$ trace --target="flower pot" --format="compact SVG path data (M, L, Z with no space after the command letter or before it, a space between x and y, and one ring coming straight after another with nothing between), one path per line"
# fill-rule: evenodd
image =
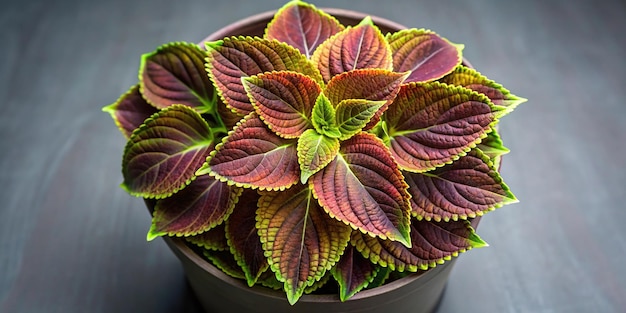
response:
M443 294L448 277L453 267L455 259L431 269L404 277L375 288L364 290L342 303L337 294L313 295L303 295L295 305L290 305L284 292L258 286L250 287L242 280L232 278L213 265L200 255L182 238L162 237L182 263L187 278L194 292L205 310L212 313L229 312L269 312L273 313L288 312L304 313L309 312L392 312L396 313L407 312L415 313L422 312L431 312L435 310ZM276 11L272 11L253 16L225 27L205 38L203 42L216 40L229 36L243 35L254 36L262 36L267 23L271 20ZM326 12L334 16L344 25L356 25L367 15L346 10L323 8ZM398 31L406 27L378 17L371 18L383 33ZM152 211L154 202L146 200L147 207ZM474 224L479 221L475 218Z

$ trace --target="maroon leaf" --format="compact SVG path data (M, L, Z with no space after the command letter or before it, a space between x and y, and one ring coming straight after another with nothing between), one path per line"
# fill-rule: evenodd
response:
M368 286L376 277L381 268L362 256L361 254L357 252L353 246L349 245L339 261L333 269L332 274L335 279L338 283L340 287L339 293L341 301L345 301L355 294Z
M157 237L165 235L174 236L193 236L206 231L222 223L231 213L241 193L241 189L216 180L208 175L204 175L196 178L189 186L168 198L157 200L155 207L151 227L148 233L148 240L152 240Z
M129 138L134 130L138 128L146 119L158 111L157 109L146 102L140 94L138 85L134 85L114 103L103 108L103 111L110 113L116 124L125 137Z
M309 58L321 43L344 28L334 17L318 9L313 5L298 1L292 1L287 3L284 7L278 10L273 19L268 25L265 32L265 38L274 39L288 44L298 49L304 55Z
M422 29L405 29L392 34L388 34L386 38L391 48L393 56L393 69L398 72L412 72L405 82L423 82L435 80L444 76L449 73L462 62L462 57L461 52L464 45L456 45L430 31Z
M219 251L224 251L229 249L228 243L226 239L224 222L202 233L198 234L194 236L185 237L186 240L191 243L205 249Z
M280 137L270 131L254 112L245 117L212 153L207 163L198 171L198 175L209 173L223 181L227 181L232 184L248 188L258 188L262 190L282 190L288 188L298 182L300 176L296 146L297 142L295 139L289 140Z

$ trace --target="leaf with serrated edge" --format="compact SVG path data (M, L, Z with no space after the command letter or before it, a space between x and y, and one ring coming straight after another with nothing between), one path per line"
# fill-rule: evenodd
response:
M158 108L164 108L174 104L182 104L192 107L202 114L214 108L217 97L216 92L205 71L204 60L207 54L197 44L181 42L173 42L159 47L156 51L143 55L139 71L140 89L142 95L149 103Z
M148 198L166 198L183 188L194 179L196 170L200 168L213 147L212 136L208 124L198 113L188 106L180 105L173 105L155 114L136 130L132 134L125 148L122 163L122 172L124 179L122 187L132 195Z
M261 275L269 266L263 252L262 245L256 229L256 217L257 204L259 197L256 191L247 188L242 194L233 212L226 221L226 236L231 253L233 254L238 265L243 269L248 285L253 286L257 281Z
M290 303L294 304L303 293L305 288L321 278L339 259L350 239L351 228L341 223L329 218L314 199L309 188L300 184L291 188L290 192L262 192L257 213L257 228L267 258L271 268L276 274L279 281L284 282L284 290Z
M229 249L227 241L225 235L225 229L224 222L214 227L209 230L197 235L193 236L185 237L185 240L199 247L210 250L220 251L224 251Z
M312 129L308 129L298 140L297 150L298 154L298 161L300 165L301 175L301 183L306 183L309 178L333 160L339 151L340 144L338 139L329 137L318 133Z
M404 172L405 180L409 186L409 192L412 196L411 201L413 213L419 219L442 221L465 219L480 216L505 204L517 202L516 198L510 191L487 156L478 149L474 149L453 163L426 173L416 173Z
M245 279L245 275L242 269L238 265L232 254L228 250L222 251L204 250L203 255L224 273L234 278L241 279Z
M312 111L312 123L316 131L320 134L322 134L332 138L338 138L342 135L336 124L335 111L334 107L326 96L322 92L318 97Z
M371 134L362 132L343 142L337 157L322 170L311 177L308 184L312 184L315 195L326 212L331 216L349 225L353 228L370 235L399 242L410 246L409 228L410 212L409 194L401 173L389 152L380 139Z
M482 140L497 122L496 113L499 109L490 102L488 98L466 88L434 82L421 84L417 83L404 84L394 101L387 110L384 117L390 137L387 143L396 161L401 169L413 172L424 172L451 163L466 153Z
M284 139L271 132L255 113L251 113L243 119L211 153L205 164L198 171L196 175L209 174L229 183L242 187L264 190L283 190L297 183L300 177L296 146L297 139Z
M192 236L206 231L223 222L231 213L241 193L241 189L216 180L208 175L204 175L196 178L189 186L168 198L157 200L153 214L152 225L147 235L148 241L163 235L174 236Z
M317 98L321 93L321 87L312 79L302 74L294 72L282 71L261 74L243 79L244 86L255 110L268 127L278 135L285 138L296 138L302 135L304 131L312 127L311 120L311 114Z
M269 40L256 37L245 37L241 36L226 38L219 41L206 43L206 48L208 53L206 69L215 85L221 98L228 107L242 116L246 115L254 110L243 86L241 78L273 71L295 71L310 77L321 85L325 84L315 65L311 62L295 48L275 40Z
M343 255L339 261L331 271L333 276L339 285L340 289L339 294L341 301L345 301L368 286L376 277L381 268L362 256L360 253L355 250L354 246L349 245L346 249Z
M421 29L404 29L392 34L387 34L386 38L391 48L393 57L393 69L398 72L410 71L411 73L405 82L421 82L432 81L440 78L453 71L462 61L462 55L463 45L453 44L446 39L429 30Z
M497 106L505 108L505 110L500 112L500 116L507 114L514 110L518 105L527 101L527 99L515 96L508 90L501 85L490 79L473 69L463 66L458 66L453 72L440 79L439 81L444 83L461 86L474 90L485 95Z
M341 133L340 140L347 140L362 130L383 106L386 101L374 101L362 99L347 99L342 101L337 105L336 112L336 122L339 132Z
M309 58L320 44L333 35L343 30L344 26L340 24L338 20L332 16L318 9L314 5L299 1L290 1L277 11L265 30L265 38L274 39L288 44L298 49L304 55Z
M497 157L506 154L511 151L503 145L503 142L495 126L493 129L477 146L482 152L489 156L492 160Z
M379 121L381 116L398 93L402 84L409 73L396 73L391 71L378 69L361 69L348 72L335 76L328 84L324 93L335 107L343 100L352 99L362 99L374 101L385 101L384 105L380 108L363 129L366 130L370 129Z
M140 94L138 85L134 85L114 103L104 107L102 110L109 113L120 130L126 138L129 138L134 130L138 128L144 121L159 110L146 102Z
M354 27L349 27L334 35L319 45L312 55L311 60L316 64L323 77L325 82L330 81L332 77L342 73L357 69L373 68L391 70L393 69L392 54L389 46L378 27L374 25L370 17L366 17L361 23Z
M412 247L408 248L400 243L392 241L387 241L356 232L352 234L351 243L360 252L373 263L390 268L395 271L402 272L406 271L413 272L420 270L425 270L438 264L442 264L453 257L472 248L488 246L475 232L468 221L455 221L438 223L431 221L419 221L413 220L411 224L411 235Z

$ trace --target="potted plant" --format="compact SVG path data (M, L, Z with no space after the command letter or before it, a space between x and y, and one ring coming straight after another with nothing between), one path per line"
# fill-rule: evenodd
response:
M499 175L499 159L507 152L497 131L498 120L525 101L470 67L462 58L463 45L452 43L428 29L405 29L385 20L339 10L322 10L302 1L291 1L279 10L228 27L202 44L170 42L141 57L139 83L106 108L128 141L122 159L123 188L132 195L144 198L153 217L147 240L163 237L184 264L188 278L206 309L242 309L271 312L370 311L384 295L403 288L405 293L383 301L398 303L395 313L410 308L411 312L431 311L439 299L455 256L470 249L487 245L474 231L478 217L505 204L517 201ZM239 303L225 303L229 295ZM405 296L421 288L420 295Z

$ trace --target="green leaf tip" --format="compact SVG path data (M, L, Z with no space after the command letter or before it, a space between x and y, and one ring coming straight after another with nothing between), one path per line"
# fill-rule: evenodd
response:
M218 40L216 41L207 42L206 41L205 46L207 49L214 49L220 47L224 44L224 40Z
M473 231L472 231L468 239L472 248L478 248L487 247L490 245L489 244L479 237L479 235Z
M372 20L371 16L366 16L358 25L358 26L367 25L374 26L373 20Z

